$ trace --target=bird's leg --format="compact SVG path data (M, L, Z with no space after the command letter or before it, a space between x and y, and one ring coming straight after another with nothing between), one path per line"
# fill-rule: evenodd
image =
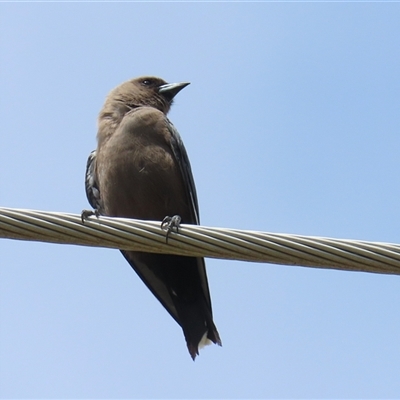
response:
M86 223L85 222L88 218L89 217L95 215L97 219L98 217L99 219L100 214L98 210L96 209L92 210L82 210L81 215L81 219L82 223Z
M166 231L166 243L168 243L168 239L169 235L174 230L177 234L181 222L181 218L179 215L175 215L171 217L170 216L166 216L163 220L161 224L161 229Z

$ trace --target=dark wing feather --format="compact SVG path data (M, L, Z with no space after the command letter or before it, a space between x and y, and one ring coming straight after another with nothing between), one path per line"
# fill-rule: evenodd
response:
M191 168L188 156L182 140L179 133L171 122L167 119L168 124L168 128L171 134L172 139L171 142L171 146L175 157L178 163L184 181L186 186L187 193L189 197L191 206L193 213L193 221L190 221L190 223L200 225L199 210L197 195L195 185Z
M189 222L196 225L200 225L199 209L196 189L190 163L185 147L179 133L172 123L167 118L168 126L172 139L171 144L174 155L179 165L180 170L186 187L186 191L189 198L193 215L193 220ZM211 312L211 300L205 266L204 258L197 258L198 270L200 275L202 288L204 293ZM184 223L190 221L182 221Z
M100 192L97 183L95 172L96 154L96 150L93 150L90 154L87 161L85 176L85 185L86 195L89 203L93 209L98 210L100 209Z

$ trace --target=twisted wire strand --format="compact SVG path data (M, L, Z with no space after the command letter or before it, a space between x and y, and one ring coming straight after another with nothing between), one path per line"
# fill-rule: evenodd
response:
M400 274L400 245L396 244L295 235L209 227L182 224L177 232L171 232L166 243L166 232L162 230L160 222L106 217L90 217L83 224L80 215L65 213L5 208L0 208L0 238L48 242L52 243L102 247L190 256L197 256L310 267L392 274Z

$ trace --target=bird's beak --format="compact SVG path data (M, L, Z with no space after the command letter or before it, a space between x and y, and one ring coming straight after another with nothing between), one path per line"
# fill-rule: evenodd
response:
M162 85L159 87L158 92L170 101L184 88L190 84L191 83L185 82L181 82L183 83L170 83Z

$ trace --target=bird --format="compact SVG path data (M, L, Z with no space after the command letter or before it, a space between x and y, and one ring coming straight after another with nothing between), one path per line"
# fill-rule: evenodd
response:
M197 195L189 158L179 133L167 117L175 96L190 83L168 83L159 77L145 76L127 81L116 87L107 96L98 118L97 148L89 154L86 168L85 185L87 198L94 211L82 210L82 223L91 215L163 221L161 227L167 227L168 232L179 226L180 222L198 225L200 221ZM200 257L193 257L120 250L127 261L153 294L182 328L190 356L194 361L203 345L214 343L221 346L221 339L214 323L209 289L204 259Z

